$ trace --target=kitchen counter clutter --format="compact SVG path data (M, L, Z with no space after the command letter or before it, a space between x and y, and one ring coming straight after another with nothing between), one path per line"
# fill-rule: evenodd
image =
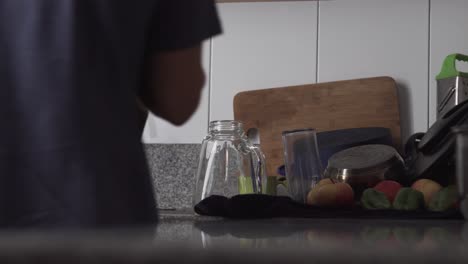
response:
M184 262L199 263L240 263L373 263L466 263L468 259L468 224L463 221L419 221L335 219L299 219L229 220L218 218L196 216L188 211L184 212L162 212L159 225L155 228L127 231L109 231L77 233L3 233L0 237L0 263L179 263Z

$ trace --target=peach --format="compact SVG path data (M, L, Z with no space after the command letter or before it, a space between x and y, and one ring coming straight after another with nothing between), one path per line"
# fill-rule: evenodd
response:
M353 190L349 184L340 182L336 182L331 179L323 179L308 193L307 200L307 204L311 205L320 206L324 206L335 207L352 205L354 202L354 194Z
M434 181L427 179L420 179L413 183L411 187L412 188L419 191L423 193L426 207L428 207L430 202L434 195L442 189L442 186L438 183Z

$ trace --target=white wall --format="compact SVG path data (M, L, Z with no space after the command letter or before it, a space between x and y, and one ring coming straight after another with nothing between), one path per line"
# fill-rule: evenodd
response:
M411 131L425 131L427 126L428 91L427 87L429 20L429 2L425 0L350 0L346 1L333 1L320 3L319 66L319 82L377 76L392 76L399 85L400 111L401 115L402 137L406 138Z
M225 33L222 37L213 40L212 76L210 108L210 120L233 119L232 101L235 94L241 91L311 83L316 83L317 11L317 2L278 2L276 3L258 3L224 4L219 6L220 15L222 19Z
M425 131L435 120L435 78L446 55L456 52L468 54L468 36L466 28L468 24L468 0L335 0L322 2L231 3L218 5L225 33L205 44L204 63L209 79L199 109L190 122L179 128L173 126L157 118L151 118L148 122L143 140L147 143L200 143L206 133L209 120L233 119L232 101L235 94L240 91L384 75L392 76L398 82L401 104L403 139L416 131Z

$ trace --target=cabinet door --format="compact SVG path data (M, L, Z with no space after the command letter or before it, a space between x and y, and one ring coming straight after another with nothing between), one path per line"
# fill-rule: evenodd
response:
M426 131L428 123L428 85L427 80L428 70L429 8L429 1L425 0L352 0L348 1L328 1L320 2L319 14L319 54L318 81L320 82L376 76L391 76L398 82L403 140L407 138L410 133L417 131Z
M210 107L210 120L233 119L233 99L236 93L241 91L303 84L316 82L317 2L278 2L276 3L248 3L222 4L218 5L225 33L221 37L214 39L212 50L212 81Z
M153 143L178 144L187 143L200 143L207 133L208 121L208 109L209 105L208 101L209 87L209 82L207 81L202 93L200 105L199 105L198 109L187 123L179 127L175 126L164 120L151 114L147 121L143 136L143 142L148 144ZM210 51L211 41L207 41L203 47L203 64L208 81L210 74L209 68L210 60ZM175 105L173 109L177 109L177 105Z
M447 55L454 53L460 53L468 55L468 1L464 0L432 0L431 13L431 51L430 82L430 105L429 109L430 115L430 124L434 123L436 119L437 89L437 84L435 78L440 71L444 60ZM458 64L458 69L468 73L468 64Z

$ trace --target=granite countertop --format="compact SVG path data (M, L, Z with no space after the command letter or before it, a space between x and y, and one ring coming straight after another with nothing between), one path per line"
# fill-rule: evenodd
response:
M161 219L157 227L138 230L130 230L71 233L43 233L37 232L0 234L0 263L178 263L182 262L201 263L211 262L236 263L340 263L346 262L379 263L468 263L468 222L460 221L443 221L421 220L404 221L344 219L278 219L232 220L217 218L195 216L189 211L166 211L161 213Z
M232 220L220 218L195 216L190 210L171 210L175 208L185 208L191 206L190 198L194 183L194 178L200 147L199 143L186 145L167 145L147 146L146 150L156 190L158 205L161 210L160 221L157 227L137 230L58 234L31 233L21 234L13 233L0 235L0 263L27 263L31 259L36 263L159 263L178 263L182 262L201 263L211 262L224 264L233 263L309 263L419 263L468 263L468 221L443 220L377 220L343 219L278 219Z

